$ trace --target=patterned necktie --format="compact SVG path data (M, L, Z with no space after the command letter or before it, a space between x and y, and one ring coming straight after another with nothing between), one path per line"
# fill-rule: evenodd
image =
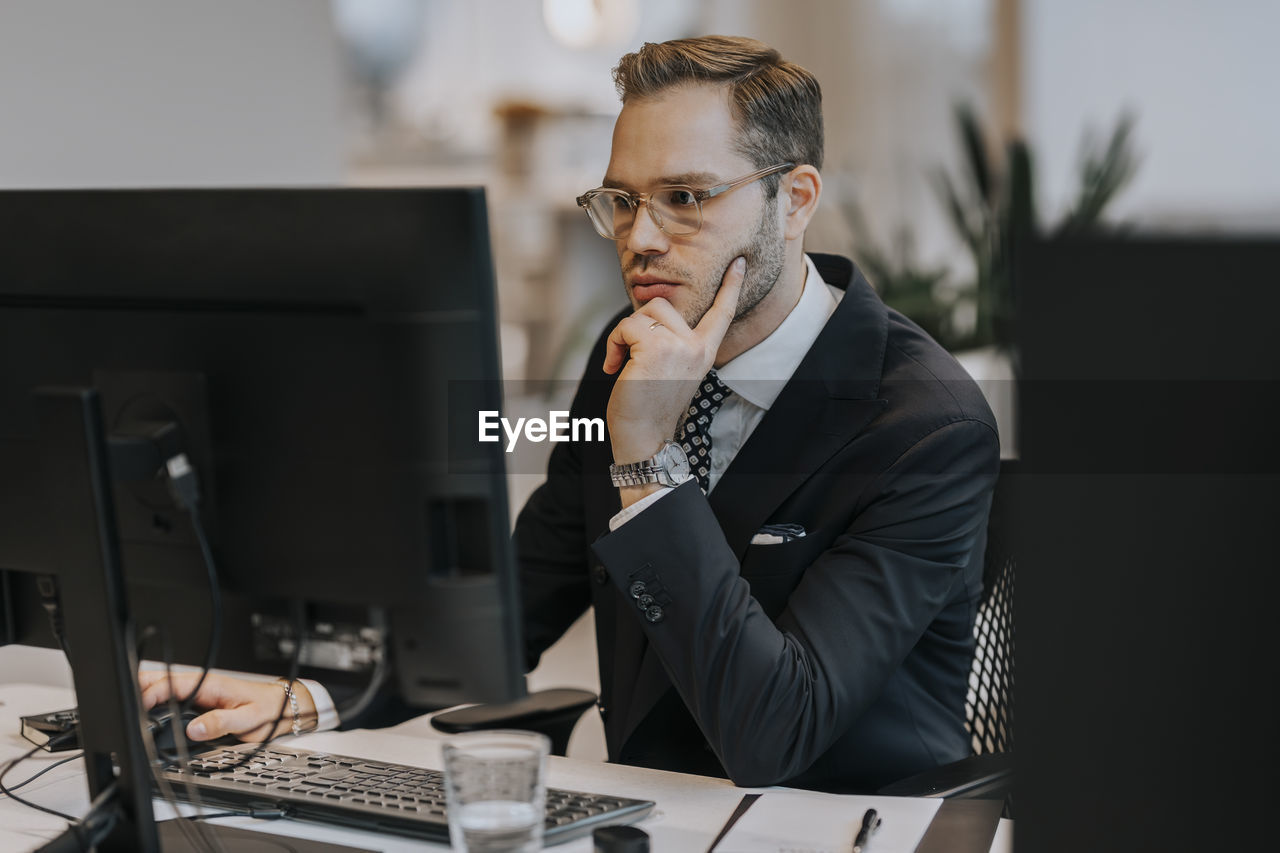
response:
M682 446L689 459L691 470L704 493L709 490L709 485L711 438L708 430L712 419L727 397L733 393L719 378L714 369L705 376L691 400L682 424L679 428L676 439Z

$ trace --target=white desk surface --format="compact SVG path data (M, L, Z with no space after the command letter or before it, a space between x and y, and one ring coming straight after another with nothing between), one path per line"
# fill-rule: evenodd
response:
M739 789L726 780L557 757L550 758L548 782L550 786L655 800L656 811L638 825L650 835L653 851L703 853L745 793L753 789ZM26 752L31 745L19 735L19 717L72 707L76 704L64 658L58 652L10 646L0 648L0 764ZM443 738L424 715L389 729L318 733L300 736L296 741L301 747L425 767L441 767L440 745ZM447 848L410 839L293 820L262 821L246 818L224 818L217 823L397 853L401 851ZM64 831L66 822L0 796L0 853L32 850ZM23 798L76 816L87 811L88 801L81 762L72 760L21 789ZM70 753L40 753L13 769L4 780L11 786ZM1012 823L1002 820L991 853L1012 852ZM562 853L587 853L593 849L589 836L551 848ZM156 800L157 820L172 816L172 808Z

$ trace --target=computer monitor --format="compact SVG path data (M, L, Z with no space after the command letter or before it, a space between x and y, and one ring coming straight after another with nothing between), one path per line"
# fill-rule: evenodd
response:
M1272 621L1279 591L1274 530L1280 509L1280 449L1274 430L1280 407L1280 370L1274 327L1280 312L1280 235L1134 234L1039 241L1019 246L1016 278L1021 462L1014 516L1017 579L1016 818L1019 846L1038 851L1227 849L1246 845L1270 832L1277 644Z
M477 412L501 409L494 284L483 191L452 189L281 189L0 191L0 567L4 572L5 629L10 641L53 642L38 583L79 559L112 550L90 527L117 539L129 613L137 631L157 627L176 661L202 663L211 627L207 568L188 514L176 503L158 466L179 451L195 468L225 607L218 667L284 674L297 646L294 625L305 615L304 672L358 690L389 660L401 697L419 707L515 699L523 694L523 658L501 445L477 441ZM69 651L85 718L84 675L73 646ZM88 499L100 485L115 518ZM80 389L68 395L32 393L52 387ZM165 646L156 642L145 651L158 658Z

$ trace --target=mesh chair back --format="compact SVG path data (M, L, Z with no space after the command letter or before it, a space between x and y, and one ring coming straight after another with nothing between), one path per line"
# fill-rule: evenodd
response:
M1010 483L1017 467L1016 460L1002 460L991 509L984 566L983 591L974 628L976 645L965 706L966 722L974 753L979 755L1013 751L1012 697L1014 681L1014 639L1013 598L1016 560L1012 550Z

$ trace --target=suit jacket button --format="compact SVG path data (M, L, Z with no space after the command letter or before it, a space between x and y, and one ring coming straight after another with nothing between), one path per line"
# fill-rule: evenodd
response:
M657 605L650 607L645 611L645 618L651 623L658 623L662 621L665 615L663 609Z
M607 571L603 565L597 564L594 568L593 572L595 581L601 585L605 585L608 581L609 577Z
M629 592L632 597L637 599L648 591L644 582L640 581L634 581L629 588Z
M642 610L647 610L656 604L656 600L652 595L644 594L637 599L637 606Z

